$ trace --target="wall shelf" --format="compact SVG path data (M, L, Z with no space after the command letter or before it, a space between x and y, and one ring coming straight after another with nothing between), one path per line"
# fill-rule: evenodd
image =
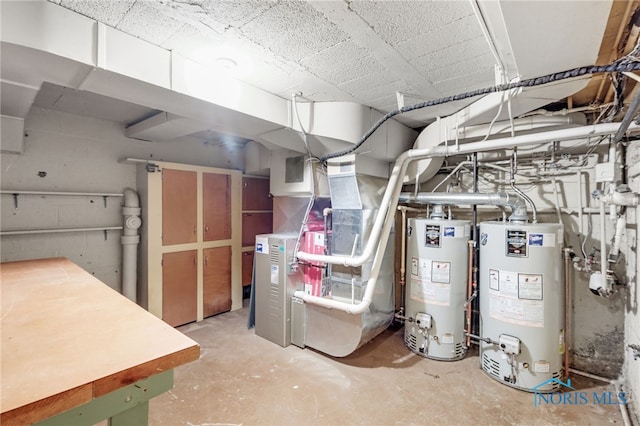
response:
M121 230L124 228L121 226L110 226L106 227L94 227L72 228L43 229L16 230L4 231L0 231L0 236L17 235L37 234L54 233L84 232L99 231L104 231L105 235L105 241L107 238L107 231L114 230Z
M125 196L121 193L102 193L80 192L68 192L46 191L13 190L0 190L0 194L5 194L12 195L14 199L14 208L18 208L18 201L20 195L39 195L62 196L79 196L102 197L104 201L105 209L107 205L107 197L121 197Z

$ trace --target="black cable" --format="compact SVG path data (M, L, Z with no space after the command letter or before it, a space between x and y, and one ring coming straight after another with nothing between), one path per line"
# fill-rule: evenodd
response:
M505 91L522 87L532 87L571 78L592 74L631 71L640 70L640 62L634 61L630 61L627 56L607 65L595 65L577 68L517 82L507 83L495 86L472 91L424 102L401 108L390 112L386 114L375 123L363 136L356 145L348 149L325 155L320 157L320 161L324 162L329 159L340 157L351 153L359 149L380 126L389 119L397 115L427 107L433 106L496 92Z

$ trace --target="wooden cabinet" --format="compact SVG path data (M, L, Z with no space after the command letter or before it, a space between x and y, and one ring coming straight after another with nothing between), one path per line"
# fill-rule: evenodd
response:
M262 211L267 210L271 211L273 208L273 199L270 195L269 187L270 183L269 179L244 176L243 179L243 210Z
M162 259L162 280L163 320L174 327L191 322L196 321L197 317L197 250L190 250L181 252L167 253L163 254Z
M242 286L242 175L240 171L162 162L153 162L153 167L145 165L139 167L137 180L142 209L141 252L141 268L142 304L151 312L173 326L201 320L206 317L227 311L242 308L243 291Z
M243 252L242 259L242 285L247 286L251 285L253 272L254 250L250 250L252 251L247 251Z
M255 212L250 213L243 213L242 226L242 243L243 247L255 245L255 236L258 235L271 233L273 228L272 221L273 223L273 217L272 212Z
M204 303L204 318L231 310L231 247L226 247L209 248L204 250L204 289L203 293Z
M253 269L253 264L255 240L256 235L272 233L273 227L273 199L270 194L269 189L270 182L268 178L243 176L242 213L242 285L245 286L251 285Z
M197 176L195 172L179 170L166 169L162 171L162 239L163 245L169 245L195 242L197 239Z
M222 240L231 238L231 181L230 176L225 174L203 173L202 177L203 183L203 213L204 235L204 241L211 241Z

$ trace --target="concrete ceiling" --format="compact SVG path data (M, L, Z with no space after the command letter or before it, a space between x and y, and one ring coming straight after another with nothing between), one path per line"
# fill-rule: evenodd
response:
M501 13L513 22L490 21L492 2L424 0L414 1L367 1L209 0L49 0L55 3L141 39L199 62L211 65L229 66L230 60L237 64L233 74L245 82L286 99L299 92L306 101L352 101L385 112L397 109L399 97L406 105L491 86L496 83L496 64L502 60L506 78L538 76L540 72L556 72L553 56L542 62L517 44L530 43L525 31L517 35L518 20L540 22L540 47L545 50L545 33L575 52L572 40L560 38L569 30L558 27L570 24L559 19L550 27L539 21L540 5L549 2L503 2ZM399 121L415 128L424 126L439 116L450 115L472 101L454 103L399 117ZM585 1L578 8L610 11L610 1ZM582 56L575 66L589 65ZM500 46L500 32L509 32ZM529 9L518 18L518 7ZM516 58L527 65L513 65ZM577 2L567 1L568 6L575 8Z

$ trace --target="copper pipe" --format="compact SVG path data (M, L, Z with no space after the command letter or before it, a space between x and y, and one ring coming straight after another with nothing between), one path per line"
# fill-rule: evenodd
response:
M467 334L466 342L466 346L469 347L471 338L470 336L471 330L472 303L471 300L472 296L473 280L473 264L474 242L472 239L467 242L468 246L468 281L466 315L466 336Z
M403 286L405 285L406 269L406 213L407 209L403 206L398 206L398 208L401 212L401 240L400 279L400 285Z
M397 210L401 211L401 236L400 273L399 282L401 293L401 298L400 302L402 315L404 315L406 288L406 235L407 211L416 212L423 211L420 209L404 206L398 206Z

